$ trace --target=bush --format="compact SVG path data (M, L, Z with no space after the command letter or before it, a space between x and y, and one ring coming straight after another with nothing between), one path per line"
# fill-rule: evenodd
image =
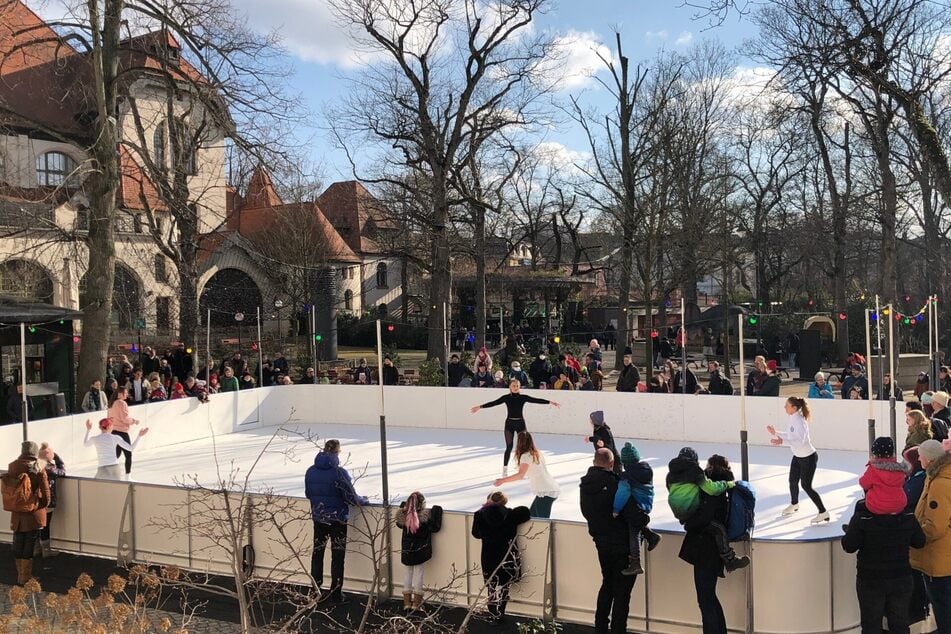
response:
M443 362L440 360L426 360L420 364L419 369L420 378L419 385L424 386L445 386Z

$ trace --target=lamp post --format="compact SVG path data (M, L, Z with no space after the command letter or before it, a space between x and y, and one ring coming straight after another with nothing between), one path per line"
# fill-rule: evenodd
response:
M237 322L238 332L238 352L240 355L242 347L241 326L245 316L242 312L237 312L234 316L235 321Z
M285 306L282 300L276 297L272 305L275 309L277 316L279 336L279 345L282 352L283 352L283 335L281 317L281 309Z

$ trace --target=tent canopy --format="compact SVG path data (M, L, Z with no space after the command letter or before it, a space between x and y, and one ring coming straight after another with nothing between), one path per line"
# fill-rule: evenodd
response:
M82 311L41 303L27 302L7 296L0 296L0 324L7 325L26 323L38 323L62 320L78 320L82 318Z

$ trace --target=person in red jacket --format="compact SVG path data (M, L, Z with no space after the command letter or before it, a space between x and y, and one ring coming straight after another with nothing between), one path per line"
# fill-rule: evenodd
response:
M897 461L895 453L895 442L889 437L879 437L873 442L870 461L865 472L859 479L859 483L865 492L865 506L869 512L878 515L891 515L903 512L907 504L907 499L904 489L905 476L904 465Z

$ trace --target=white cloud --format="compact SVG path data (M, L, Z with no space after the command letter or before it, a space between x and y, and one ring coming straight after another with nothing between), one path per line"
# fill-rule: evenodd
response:
M660 30L658 31L647 31L645 34L645 38L650 41L651 40L665 40L669 37L668 30Z
M591 156L589 152L573 150L556 141L547 141L537 144L536 149L537 153L554 169L573 173L577 171L577 165L583 165L589 161Z
M693 33L689 31L684 31L680 33L675 41L675 45L680 46L685 46L692 42L693 38Z
M601 43L596 34L592 32L582 32L570 31L557 39L557 44L561 54L558 59L557 66L562 78L558 84L558 88L564 90L575 89L589 84L593 75L605 68L604 60L610 61L613 59L611 49Z

